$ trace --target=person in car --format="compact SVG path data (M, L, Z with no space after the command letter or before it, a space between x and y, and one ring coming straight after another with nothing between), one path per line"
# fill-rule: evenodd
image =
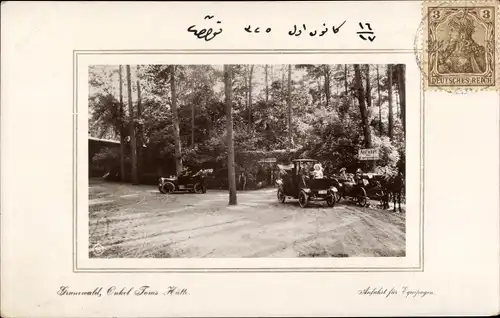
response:
M180 175L183 176L188 176L190 175L192 171L191 171L190 167L186 167L186 165L182 170Z
M298 174L300 178L300 179L304 186L307 186L307 180L309 180L311 172L310 171L310 166L305 162L301 162L299 166L299 169Z
M363 180L362 175L362 171L359 167L356 171L354 178L356 184L359 185L363 185L362 178Z
M323 177L323 169L321 165L321 164L318 163L314 165L314 169L312 173L313 177L316 179L322 179Z
M359 167L356 172L355 179L356 184L360 186L367 186L368 182L369 181L364 178L363 177L363 173L361 169Z
M349 181L349 177L346 172L346 168L341 168L339 173L340 179L347 181Z

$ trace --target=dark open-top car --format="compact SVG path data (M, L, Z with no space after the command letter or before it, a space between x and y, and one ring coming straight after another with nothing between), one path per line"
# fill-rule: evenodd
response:
M337 187L339 188L339 198L348 198L361 206L367 206L370 199L378 200L382 200L386 192L382 185L385 176L380 174L372 173L365 173L361 175L361 182L356 182L353 174L348 174L347 178L339 176L334 177L337 183Z
M335 186L334 180L326 177L320 178L314 178L311 174L313 166L317 161L313 159L295 159L289 166L281 165L277 165L280 169L280 179L277 180L278 186L277 197L280 202L284 203L287 197L299 200L299 205L303 208L307 206L310 201L319 201L324 200L329 207L333 207L337 200L338 190Z
M206 182L207 176L214 171L211 169L203 169L196 172L186 171L176 176L167 177L163 177L159 178L159 182L158 186L160 193L170 193L178 191L187 191L197 193L206 193Z

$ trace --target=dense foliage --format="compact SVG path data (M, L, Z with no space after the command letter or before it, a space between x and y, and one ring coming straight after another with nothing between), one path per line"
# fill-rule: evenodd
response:
M404 65L392 65L389 74L387 65L296 65L292 67L291 82L288 87L288 65L233 65L232 85L233 122L237 175L243 168L249 175L250 182L256 184L263 169L269 169L273 164L257 162L262 159L274 157L283 162L297 156L319 159L330 174L345 166L350 172L360 167L366 171L376 168L372 163L357 160L358 150L367 146L380 148L381 157L375 165L394 170L398 165L404 168L404 107ZM129 126L132 122L140 142L137 147L142 149L139 170L141 174L160 174L175 173L175 120L178 125L182 163L186 165L223 171L227 165L226 132L224 102L224 87L222 66L210 65L184 65L171 69L172 65L143 65L130 67L132 80L127 81L123 69L121 95L119 66L91 66L89 70L89 134L95 137L120 140L120 132L127 144L123 156L129 168L130 140ZM93 156L94 164L120 170L120 149L107 149ZM293 141L288 139L288 91L290 87ZM174 79L177 120L172 114L172 74ZM133 114L128 109L128 85L131 85Z

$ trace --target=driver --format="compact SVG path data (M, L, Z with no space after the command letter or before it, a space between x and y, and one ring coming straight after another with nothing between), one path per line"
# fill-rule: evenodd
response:
M359 167L356 172L355 179L356 184L360 186L366 186L368 182L368 181L363 178L363 174L361 169Z
M181 176L187 176L191 173L191 169L189 167L185 167L182 169Z
M306 162L302 162L299 166L300 168L299 175L301 180L305 187L306 185L307 187L307 182L305 181L309 178L310 174L310 171L307 163Z
M356 184L361 185L362 185L362 171L359 167L356 171L355 176L355 180Z

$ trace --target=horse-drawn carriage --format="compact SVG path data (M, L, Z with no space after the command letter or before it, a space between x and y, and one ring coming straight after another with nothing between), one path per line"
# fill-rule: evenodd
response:
M307 207L310 201L325 201L329 207L333 207L338 200L338 189L334 180L330 178L313 178L310 174L311 165L318 162L313 159L294 159L290 165L277 165L280 169L280 177L277 181L278 186L277 197L279 202L284 203L287 198L299 199L299 205L303 208Z

